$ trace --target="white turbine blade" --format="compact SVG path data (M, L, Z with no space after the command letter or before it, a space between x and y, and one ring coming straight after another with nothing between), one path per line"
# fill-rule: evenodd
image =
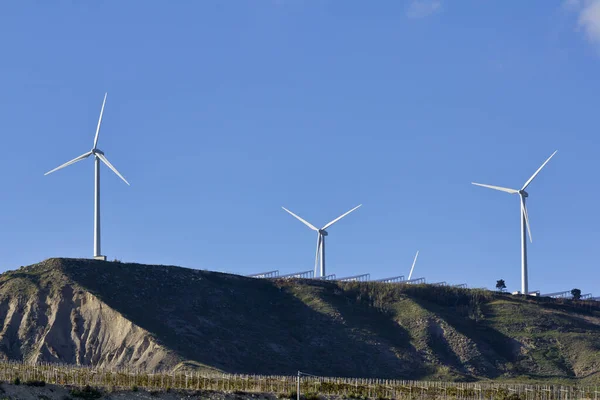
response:
M317 246L316 248L315 267L315 277L319 276L318 275L318 265L320 250L321 246L322 236L320 232L318 232Z
M524 185L522 189L523 190L525 190L533 180L539 173L550 160L557 152L557 149L539 168Z
M101 111L99 118L96 132L94 142L93 149L96 149L97 147L98 140L99 136L99 132L102 120L103 114L104 109L107 95L107 93L105 93L105 94L102 106Z
M130 185L129 183L118 171L108 160L104 155L99 153L94 153L118 176L128 185Z
M419 253L419 251L417 251L411 268L408 278L408 280L412 280L411 279L416 263Z
M311 229L317 231L319 230L311 224L300 217L284 207L282 207L284 210L299 220Z
M483 184L472 182L473 185L484 187L492 189L506 192L512 194L518 193L519 191L514 189L506 188L502 187Z
M324 230L328 228L341 219L355 210L362 206L362 204L359 205L345 213L340 216L327 224L322 228Z
M72 160L67 162L52 170L44 174L44 175L48 175L56 171L66 167L77 162L82 160L88 157L93 153L91 151L79 156Z
M525 220L529 236L530 240L531 244L532 242L532 238L529 220L528 218L528 214L526 206L524 203L522 197L521 199L521 209L522 213L525 218Z

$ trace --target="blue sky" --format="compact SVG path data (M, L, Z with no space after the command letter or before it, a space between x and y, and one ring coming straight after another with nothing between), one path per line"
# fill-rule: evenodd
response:
M281 209L283 205L318 226L360 203L364 206L331 228L327 248L328 272L341 276L368 272L375 278L408 273L415 250L422 251L414 275L436 280L490 288L502 277L511 291L520 288L519 198L470 185L471 181L518 188L555 149L560 150L529 188L529 210L534 242L529 248L530 289L546 292L577 288L600 295L598 184L598 94L600 90L600 1L487 2L479 1L329 1L293 0L213 1L3 2L0 6L1 63L0 130L2 206L0 210L0 270L12 269L56 256L89 257L92 253L93 193L93 162L89 159L46 177L43 173L90 149L104 92L109 92L98 146L131 183L129 188L106 168L102 168L103 253L114 260L170 264L245 274L275 269L288 273L313 268L316 235Z

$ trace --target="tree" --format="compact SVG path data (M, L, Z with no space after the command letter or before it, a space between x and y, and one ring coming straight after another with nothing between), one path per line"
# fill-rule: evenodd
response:
M578 300L581 299L581 290L576 288L575 288L571 290L571 294L572 294L574 300Z
M496 288L501 292L503 292L506 288L505 281L502 279L498 280L497 279Z

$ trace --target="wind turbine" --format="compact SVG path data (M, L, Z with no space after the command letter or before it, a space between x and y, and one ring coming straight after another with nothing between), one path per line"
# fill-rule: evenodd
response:
M419 251L417 251L415 256L414 259L410 272L408 276L408 280L412 280L411 279L413 272L419 253Z
M106 257L101 255L100 204L100 160L107 166L120 178L129 186L128 182L108 160L103 152L97 148L99 133L103 115L107 94L106 92L104 97L92 149L89 151L73 159L44 174L47 175L92 156L94 157L95 163L95 180L94 215L94 258L97 259L106 260Z
M338 221L357 209L363 205L361 204L343 214L337 218L326 224L323 228L319 229L284 207L282 207L284 210L296 218L310 228L318 233L317 242L316 254L315 261L315 277L325 277L325 237L329 234L326 230ZM316 273L319 271L319 274Z
M532 239L526 204L526 200L529 195L526 191L526 189L549 161L557 153L557 149L538 169L525 183L520 190L483 184L472 182L473 185L480 186L513 194L519 194L520 198L521 237L521 293L527 295L528 293L528 281L527 258L527 233L532 243Z

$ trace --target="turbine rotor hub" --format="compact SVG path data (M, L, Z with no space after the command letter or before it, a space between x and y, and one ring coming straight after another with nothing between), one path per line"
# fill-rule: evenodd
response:
M91 152L93 155L99 154L104 155L104 152L98 149L92 149Z
M522 196L526 198L528 197L528 193L524 190L520 190L519 192Z
M328 236L328 232L324 230L319 230L319 233L323 236Z

